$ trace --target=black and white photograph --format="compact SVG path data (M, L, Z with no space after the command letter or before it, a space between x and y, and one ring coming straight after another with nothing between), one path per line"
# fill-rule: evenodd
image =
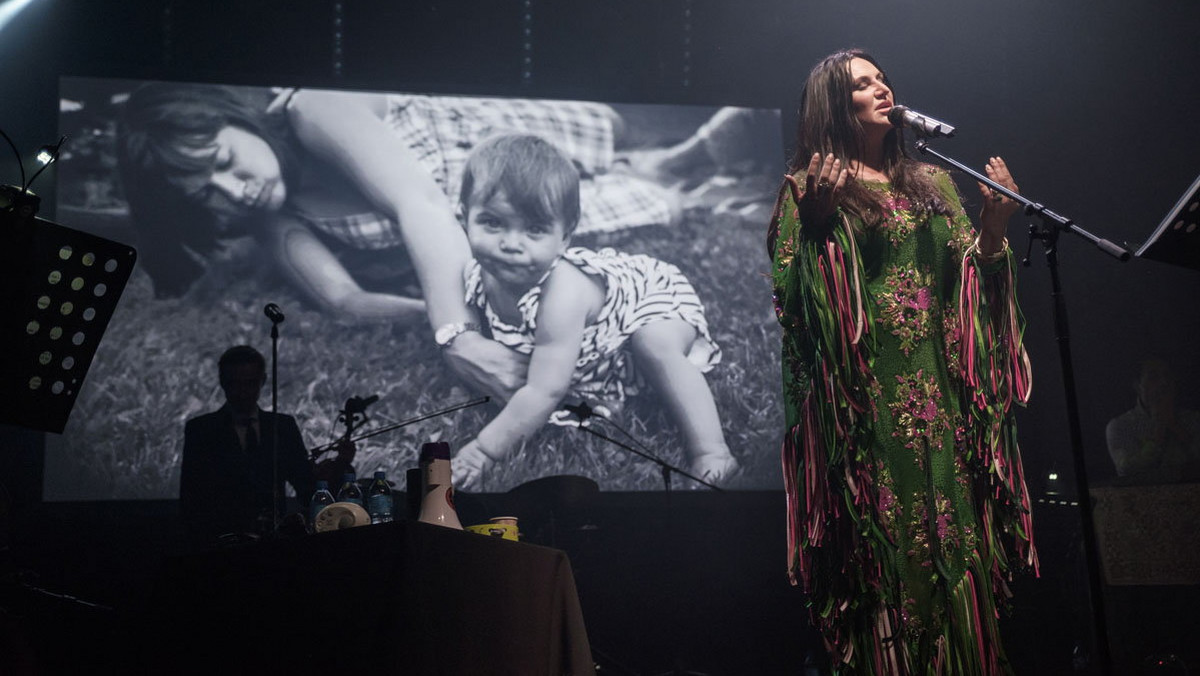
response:
M58 213L77 227L138 246L139 266L46 472L46 497L65 500L174 497L178 488L184 421L222 404L212 373L224 348L245 343L271 355L268 302L281 309L276 367L279 410L296 415L309 449L340 437L339 414L349 399L375 397L360 435L492 395L491 400L363 439L356 458L361 473L382 469L394 478L415 465L421 443L442 440L462 449L463 489L501 492L544 475L575 474L591 478L605 490L665 490L660 465L637 454L646 453L688 473L673 473L674 488L701 488L689 475L746 489L779 485L771 441L782 413L775 394L778 357L765 337L775 322L764 280L737 274L761 256L761 226L773 205L782 127L777 109L630 104L72 78L61 83L60 128L76 140L59 160ZM463 375L452 368L442 341L460 342L465 324L438 319L465 301L475 316L468 339L487 338L506 358ZM540 326L569 335L577 353L539 363ZM587 302L587 316L553 318ZM466 282L466 298L448 298L446 290ZM523 393L512 382L541 379Z

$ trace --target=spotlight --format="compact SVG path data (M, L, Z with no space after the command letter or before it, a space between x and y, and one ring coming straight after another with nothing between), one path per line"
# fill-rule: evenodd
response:
M1050 469L1046 476L1046 480L1044 492L1047 497L1052 498L1063 498L1066 491L1065 482L1062 481L1059 474L1056 469Z
M9 0L8 2L0 3L0 31L8 24L24 9L34 1L32 0Z
M66 139L65 135L60 137L59 141L53 145L45 145L41 147L36 157L37 161L43 165L33 175L24 186L27 191L34 181L47 167L58 159L62 147Z

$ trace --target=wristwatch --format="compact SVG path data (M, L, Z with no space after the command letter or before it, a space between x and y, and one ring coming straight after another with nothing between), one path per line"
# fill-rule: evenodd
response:
M457 322L440 326L435 332L435 342L440 348L444 349L448 348L457 337L462 334L469 331L479 332L481 328L477 323L469 322Z

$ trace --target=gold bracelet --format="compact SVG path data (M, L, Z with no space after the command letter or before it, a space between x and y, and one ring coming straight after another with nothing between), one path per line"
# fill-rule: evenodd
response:
M983 254L980 247L980 239L978 235L969 251L974 254L978 262L985 265L994 263L1006 257L1009 251L1009 243L1006 236L1002 240L1002 245L999 250L990 254Z

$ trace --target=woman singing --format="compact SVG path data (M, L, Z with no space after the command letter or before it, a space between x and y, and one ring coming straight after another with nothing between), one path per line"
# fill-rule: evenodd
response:
M854 49L827 56L811 71L801 95L797 147L769 229L776 311L783 328L783 387L787 417L782 466L788 495L789 574L810 595L813 620L823 637L836 675L999 674L1010 672L997 631L997 605L1006 598L1006 583L1014 566L1036 567L1029 507L1010 406L1028 401L1031 371L1021 340L1023 321L1016 305L1012 259L1004 231L1018 204L981 186L980 230L974 231L947 172L908 158L902 133L887 120L895 99L889 80L872 57ZM985 167L989 178L1015 192L1017 188L1004 161L996 157Z

